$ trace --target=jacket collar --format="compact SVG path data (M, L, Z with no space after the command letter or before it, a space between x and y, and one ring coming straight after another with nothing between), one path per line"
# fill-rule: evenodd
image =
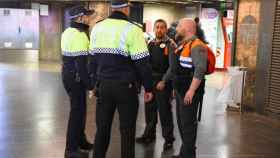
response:
M196 39L198 38L194 35L195 36L190 37L192 38L185 39L179 42L178 45L179 45L175 51L175 54L178 54L176 53L181 52L188 43L195 40Z
M84 24L75 22L72 21L70 25L70 27L75 28L82 32L87 32L89 28L89 25Z
M126 20L128 21L128 17L123 13L119 11L115 11L108 17L112 19Z
M191 41L193 41L198 38L194 35L195 36L189 37L191 38L186 38L183 40L181 40L183 41L179 43L183 45L184 45L190 42Z
M163 43L167 43L170 39L167 35L159 41L156 40L158 39L153 39L152 42L155 43L160 43L158 44Z

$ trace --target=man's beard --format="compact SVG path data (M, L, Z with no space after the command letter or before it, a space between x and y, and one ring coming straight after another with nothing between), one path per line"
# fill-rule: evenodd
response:
M164 38L164 35L163 35L159 34L161 35L156 35L156 39L159 39L160 40Z

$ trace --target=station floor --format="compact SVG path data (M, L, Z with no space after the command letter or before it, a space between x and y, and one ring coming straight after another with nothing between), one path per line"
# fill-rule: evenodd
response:
M69 104L68 97L63 88L60 73L60 65L57 63L23 63L19 64L7 63L0 63L0 158L63 158L65 143L65 137L69 108ZM215 101L223 84L227 78L226 73L216 73L208 78L206 90L202 120L199 125L197 145L198 149L198 158L280 158L280 121L272 119L252 113L227 112L224 105ZM177 127L174 132L176 137L174 150L166 153L162 152L163 139L161 135L160 125L158 125L157 135L157 139L154 144L147 146L136 144L136 158L169 158L173 153L178 153L180 142ZM112 130L112 136L107 158L120 158L120 140L118 119L116 114ZM93 141L95 132L95 103L94 98L89 99L87 126L86 130L89 140ZM137 126L137 136L141 135L145 126L143 109L145 108L141 99L141 105L139 111Z

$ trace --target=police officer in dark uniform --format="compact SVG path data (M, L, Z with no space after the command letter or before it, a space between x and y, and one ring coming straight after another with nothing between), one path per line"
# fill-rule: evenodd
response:
M149 51L151 55L150 60L152 66L153 88L153 92L155 96L152 102L148 103L145 107L145 111L146 127L143 135L135 140L137 141L135 142L147 144L151 143L155 140L156 136L156 127L158 119L158 111L159 113L162 129L162 134L165 140L164 146L164 150L172 149L174 138L173 129L174 129L172 112L171 108L171 99L172 87L171 80L166 80L163 75L167 72L169 65L169 51L173 49L171 49L171 39L167 35L167 24L163 19L158 19L154 25L154 30L156 38L148 44Z
M75 6L69 10L69 14L71 21L71 26L64 31L62 35L61 41L62 55L63 60L62 73L62 77L64 86L70 98L70 103L71 105L69 118L67 132L66 141L65 158L81 158L88 157L88 152L82 152L82 150L90 150L93 148L93 144L89 143L87 140L85 132L86 116L86 93L87 89L93 89L89 85L89 77L87 69L87 61L89 45L89 41L87 33L89 28L88 24L89 22L89 17L93 12L85 9L83 6Z
M149 62L149 54L142 29L137 25L130 21L128 17L130 10L128 0L113 0L111 5L112 9L112 14L106 19L96 24L91 32L90 41L90 72L93 83L97 81L97 90L98 94L96 110L96 122L97 130L95 138L95 147L93 157L96 158L105 158L110 141L112 121L113 121L115 111L117 110L119 114L121 141L121 158L135 158L135 143L136 123L139 103L138 102L138 91L135 83L140 80L144 87L145 88L144 99L147 102L151 100L153 96L152 92L151 69Z

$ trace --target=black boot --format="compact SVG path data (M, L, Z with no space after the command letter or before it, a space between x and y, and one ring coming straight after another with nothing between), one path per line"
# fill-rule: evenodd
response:
M63 157L68 158L88 158L89 156L89 154L85 152L82 152L78 150L79 151L65 151L65 156Z
M81 142L79 146L81 150L88 150L88 151L93 149L94 145L90 143L86 140L82 142Z
M142 135L141 137L137 137L136 140L137 143L144 144L149 144L154 142L156 138L155 136L150 136Z
M172 142L170 141L165 141L163 148L164 151L169 151L167 150L173 149L173 140Z
M88 151L93 149L93 144L90 143L87 138L85 133L83 133L83 134L80 141L79 148L82 150L87 150Z

